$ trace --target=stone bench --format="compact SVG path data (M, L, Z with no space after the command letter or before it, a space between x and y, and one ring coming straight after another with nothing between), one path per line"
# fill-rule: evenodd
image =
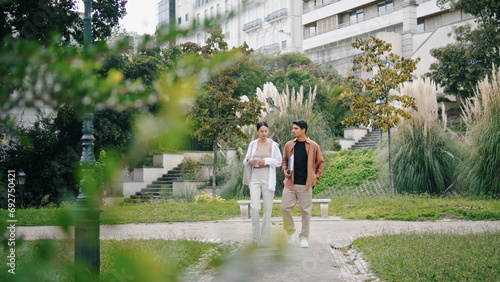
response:
M331 201L331 199L312 199L312 203L315 204L320 204L320 217L328 217L328 208L329 204ZM241 217L245 219L250 217L249 210L250 210L251 200L239 200L236 202L240 205L240 209ZM280 204L281 206L281 200L273 200L273 204ZM263 200L260 200L261 205L263 202Z

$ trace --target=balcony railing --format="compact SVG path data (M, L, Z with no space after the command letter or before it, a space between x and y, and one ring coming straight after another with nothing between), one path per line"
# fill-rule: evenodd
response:
M364 17L355 21L349 22L344 23L336 26L313 33L304 36L304 39L310 38L315 36L346 27L352 25L356 24L372 19L391 13L398 11L402 9L402 7L395 7L395 8L382 12L378 12Z
M283 8L267 15L265 18L266 21L269 22L279 19L288 15L287 10L287 8Z
M280 49L280 47L279 43L274 43L269 45L263 46L259 48L255 51L257 54L262 53L268 53L281 50Z
M309 6L311 7L304 8L303 13L304 14L321 8L327 6L336 2L343 1L341 0L327 0L329 1L325 1L322 3L318 4L315 6Z
M196 0L194 6L195 10L196 9L207 4L208 4L214 0Z
M244 24L243 31L247 31L255 28L263 26L262 25L263 20L259 18L259 19L254 20L248 23Z

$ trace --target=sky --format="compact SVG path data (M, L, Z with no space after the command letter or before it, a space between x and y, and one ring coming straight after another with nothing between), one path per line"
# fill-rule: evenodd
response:
M120 20L120 24L129 32L137 32L138 34L142 34L146 33L150 34L154 34L156 28L157 20L157 5L160 0L128 0L126 7L127 14L124 18Z
M120 20L120 25L128 31L126 32L136 32L139 34L154 34L156 29L157 21L157 5L161 0L128 0L126 7L127 14L124 18ZM84 5L83 0L79 0L77 3L78 10L82 12L84 11Z

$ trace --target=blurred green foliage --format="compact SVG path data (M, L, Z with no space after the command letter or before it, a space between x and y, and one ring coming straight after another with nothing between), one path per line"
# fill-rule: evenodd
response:
M313 191L315 195L330 187L341 190L349 186L362 184L366 180L374 180L378 178L379 168L374 164L376 153L377 152L370 149L365 149L361 150L345 150L335 153L325 154L325 166L323 174Z

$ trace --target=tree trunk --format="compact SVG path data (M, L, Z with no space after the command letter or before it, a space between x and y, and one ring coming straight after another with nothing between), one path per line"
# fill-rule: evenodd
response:
M215 197L215 191L217 184L216 185L217 169L217 155L218 147L217 136L216 136L214 141L213 148L214 155L213 162L212 188L212 193Z
M388 152L389 168L390 186L390 190L391 196L395 196L394 184L393 175L392 155L391 148L391 141L390 126L388 129Z

